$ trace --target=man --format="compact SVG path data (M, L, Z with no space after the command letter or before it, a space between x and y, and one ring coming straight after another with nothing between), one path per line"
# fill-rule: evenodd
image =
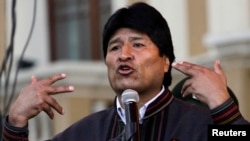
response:
M158 11L152 7L144 3L136 3L127 8L121 8L110 17L105 26L103 34L103 50L108 73L109 83L116 94L114 106L103 111L95 113L84 118L74 124L61 133L52 138L53 141L77 141L81 140L88 141L105 141L124 140L124 127L125 123L124 106L121 101L121 96L124 90L128 89L132 89L138 92L140 99L138 103L139 112L140 130L140 141L168 141L172 140L189 141L207 141L207 125L210 124L222 123L233 124L237 123L242 124L248 124L241 115L237 106L231 99L225 89L226 85L226 80L218 62L215 65L215 71L211 71L203 67L185 62L179 63L173 63L175 59L170 31L166 21ZM63 115L63 109L50 95L74 91L74 86L51 86L55 82L65 78L66 74L59 74L43 80L39 81L34 77L32 77L31 83L24 88L17 99L12 106L4 124L4 140L28 140L28 120L40 113L42 111L46 112L52 120L54 116L53 109ZM194 91L197 97L208 104L211 109L216 111L216 114L210 115L211 111L206 108L197 106L178 99L173 96L169 90L172 78L171 73L172 67L190 76L195 80L208 79L207 83L212 85L211 91L202 90L205 87L197 88ZM192 79L189 80L190 84L184 87L183 91L184 95L192 91ZM211 98L210 93L218 93L219 99ZM208 70L202 72L209 77L197 75L200 70ZM218 81L218 86L210 82ZM222 115L227 112L227 116ZM218 119L217 117L224 117Z

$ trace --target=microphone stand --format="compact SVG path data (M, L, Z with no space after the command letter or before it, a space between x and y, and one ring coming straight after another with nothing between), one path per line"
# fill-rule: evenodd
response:
M139 120L137 104L134 102L128 102L128 104L125 104L125 111L129 111L131 112L126 112L127 114L125 115L126 119L125 132L125 141L140 141L139 124Z

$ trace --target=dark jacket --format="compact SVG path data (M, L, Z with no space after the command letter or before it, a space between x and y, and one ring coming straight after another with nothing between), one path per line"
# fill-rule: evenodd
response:
M147 108L143 122L140 126L140 140L143 141L208 141L208 135L207 128L209 124L233 124L235 123L240 124L249 123L242 117L236 104L231 99L212 111L207 108L175 98L167 89L163 94L150 104ZM116 106L114 103L114 106L108 109L90 115L80 120L50 140L54 141L123 141L124 133L124 124L121 120L116 110ZM3 141L11 140L12 141L24 141L28 139L27 127L19 129L11 127L6 120L4 126Z

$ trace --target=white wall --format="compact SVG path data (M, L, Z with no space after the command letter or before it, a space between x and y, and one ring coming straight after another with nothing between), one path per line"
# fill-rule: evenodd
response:
M213 0L207 0L207 6L208 30L207 34L204 39L204 41L207 45L209 47L213 47L217 45L229 42L229 43L234 42L241 42L245 40L249 40L250 38L250 1L248 0L219 0L221 1Z
M157 9L158 9L168 22L172 36L173 43L174 47L174 50L176 57L177 60L182 60L187 58L188 56L188 36L187 38L188 33L186 32L188 32L187 27L188 29L187 17L187 13L186 0L149 0L149 3Z
M111 0L112 7L112 11L111 9L112 13L118 9L127 5L128 1L129 0Z
M244 32L247 30L245 29L250 29L250 9L249 11L250 1L248 0L229 0L231 1L225 0L207 0L207 6L208 12L207 10L208 24L208 28L209 34L213 34L215 35L220 34L225 35L229 33L233 33Z
M34 60L37 64L38 65L44 65L48 63L49 53L48 47L49 43L48 31L48 27L46 3L48 1L42 0L37 0L36 17L35 25L31 39L25 53L25 58ZM31 27L34 11L34 1L36 0L17 0L16 5L16 14L17 18L16 23L17 21L14 48L14 54L15 60L19 59L28 38L28 37ZM11 3L13 1L7 0L6 1L6 10L7 26L8 32L6 33L7 39L7 44L9 44L11 28Z

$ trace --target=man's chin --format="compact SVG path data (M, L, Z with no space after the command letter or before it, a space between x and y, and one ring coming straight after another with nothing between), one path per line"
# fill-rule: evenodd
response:
M115 88L114 89L118 91L120 92L118 93L122 93L124 90L131 89L136 90L139 88L135 85L128 84L126 85L122 85L118 86Z

